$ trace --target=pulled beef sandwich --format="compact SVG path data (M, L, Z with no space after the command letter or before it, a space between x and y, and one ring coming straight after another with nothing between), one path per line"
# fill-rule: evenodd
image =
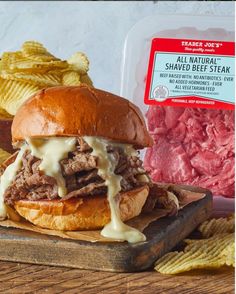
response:
M12 130L13 145L20 150L12 157L1 177L0 195L1 205L1 217L7 217L9 207L13 208L18 214L36 226L58 230L86 230L103 228L102 235L106 237L116 238L134 242L145 240L145 236L138 231L122 223L140 214L143 208L153 205L152 196L147 204L150 184L150 180L139 159L137 150L152 145L152 140L148 133L141 113L137 107L125 99L106 92L85 86L79 87L58 87L42 90L25 102L18 111L13 121Z

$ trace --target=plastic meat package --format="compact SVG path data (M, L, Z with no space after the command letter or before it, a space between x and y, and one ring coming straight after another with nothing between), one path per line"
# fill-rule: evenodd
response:
M189 184L204 187L209 189L216 195L222 195L226 197L234 197L234 112L229 110L219 110L207 109L189 108L150 106L146 116L149 129L155 142L153 147L147 150L144 160L144 165L146 169L150 171L151 176L154 180L159 181Z
M159 71L163 69L162 73L157 73L159 86L153 89L153 100L165 103L146 103L147 86L153 39L163 39L167 53L175 51L171 46L167 44L169 39L184 40L203 40L203 46L216 46L220 56L224 53L220 48L234 42L234 22L233 18L203 16L165 15L156 15L145 19L136 24L128 34L125 45L122 70L121 95L129 98L140 107L146 118L149 131L154 140L154 145L143 153L145 167L150 173L153 180L161 182L168 182L195 185L210 189L215 196L234 197L235 174L234 167L235 163L234 138L235 129L234 110L234 102L228 104L220 102L225 101L223 93L231 95L229 99L234 100L234 85L234 77L228 66L230 61L234 71L234 56L232 59L223 57L219 67L220 58L196 59L191 61L189 55L184 53L179 57L164 54L154 57L156 64L154 70ZM172 96L176 92L178 96L185 97L174 105L173 101L161 99ZM193 100L193 95L189 95L189 91L185 91L190 83L200 100ZM169 73L173 73L173 86L163 73L169 65ZM220 98L215 99L219 106L202 107L203 104L213 104L217 90ZM200 45L195 42L195 50L191 53L201 57ZM209 99L204 101L202 89L206 89ZM175 72L181 73L184 78L177 80ZM199 76L204 70L208 71L208 75ZM214 48L208 48L208 53L212 54ZM230 76L231 82L227 83L226 75ZM155 82L154 73L150 81ZM176 44L176 53L180 50ZM173 58L175 58L176 63L171 63ZM191 72L195 65L196 72ZM183 86L176 86L177 81ZM164 87L166 82L170 87ZM185 67L189 67L188 73ZM216 87L209 87L216 84ZM205 77L206 81L201 81ZM231 87L232 91L227 90Z

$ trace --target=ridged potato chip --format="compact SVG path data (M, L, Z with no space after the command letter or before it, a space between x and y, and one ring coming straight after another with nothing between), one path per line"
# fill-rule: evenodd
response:
M27 57L33 60L41 61L46 62L54 60L60 60L57 58L47 51L47 50L41 43L33 41L26 41L22 46L22 50L23 56Z
M230 233L234 232L235 228L235 221L233 215L232 217L226 218L224 218L212 219L203 223L202 223L198 229L201 233L203 237L207 238L217 234Z
M63 75L62 80L62 84L68 86L73 86L80 85L81 83L80 79L80 75L75 71L68 71L70 72L65 72Z
M222 235L217 235L212 237L208 239L198 240L186 240L188 245L185 247L184 251L178 252L171 252L165 255L156 262L155 266L155 270L163 274L176 274L188 271L195 269L207 269L218 268L224 265L234 265L234 257L232 253L232 247L234 247L234 234L226 234Z
M6 52L2 55L0 63L1 65L1 71L13 71L14 73L14 70L17 71L18 65L19 63L21 67L22 65L22 69L27 68L31 68L32 61L22 55L22 52L18 51L14 52Z
M227 247L226 245L226 248L222 251L221 256L223 256L225 258L225 262L227 266L231 266L235 267L235 242L230 243Z
M11 154L0 148L0 164L4 162L5 160L11 156Z
M3 71L1 72L0 73L0 77L7 80L12 80L24 82L28 82L35 85L42 86L57 86L61 85L61 76L62 74L58 72L59 73L43 73L45 74L39 73L21 73L23 72L8 73Z
M79 74L84 75L88 72L89 66L89 61L87 57L84 53L80 52L77 52L71 56L67 61L71 66L72 69L76 71L78 71Z
M32 73L39 72L47 72L51 70L68 68L68 65L66 61L58 60L54 60L46 62L42 61L34 60L30 59L27 57L23 56L22 52L19 51L15 52L3 53L1 61L1 67L0 65L1 70L8 72L28 72Z
M21 48L21 50L23 53L24 54L30 53L35 54L48 54L46 53L50 54L47 50L43 45L43 44L40 43L35 41L28 41L24 42Z
M40 87L28 83L9 80L5 80L0 78L0 107L4 109L9 113L14 116L16 112L20 105L26 100L33 94L37 92L40 88Z

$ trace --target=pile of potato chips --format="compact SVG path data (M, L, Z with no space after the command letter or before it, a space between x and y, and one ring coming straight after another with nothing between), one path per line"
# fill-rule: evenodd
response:
M3 53L0 62L0 113L5 113L6 115L14 115L21 104L33 94L39 90L45 88L62 85L80 85L80 83L85 83L92 86L92 82L87 73L89 68L89 62L85 54L79 52L75 53L72 57L65 61L58 58L49 53L43 45L34 41L27 41L22 46L21 51Z
M235 266L235 246L234 233L235 227L234 216L227 218L212 219L203 223L199 228L199 230L205 239L201 239L197 240L189 239L184 240L187 245L184 250L179 252L177 251L168 253L158 260L155 265L155 270L163 274L176 274L196 269L213 269L225 266Z

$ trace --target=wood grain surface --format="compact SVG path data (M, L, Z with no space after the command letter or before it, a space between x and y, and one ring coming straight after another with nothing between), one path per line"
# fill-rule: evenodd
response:
M162 275L153 271L149 271L137 273L114 273L56 267L37 265L22 264L10 262L6 262L0 261L0 268L1 273L0 278L0 293L54 293L84 293L88 294L107 293L128 294L132 293L153 294L164 294L168 293L173 294L229 294L234 293L234 270L231 268L224 268L219 270L209 271L199 271L191 272L175 276Z

